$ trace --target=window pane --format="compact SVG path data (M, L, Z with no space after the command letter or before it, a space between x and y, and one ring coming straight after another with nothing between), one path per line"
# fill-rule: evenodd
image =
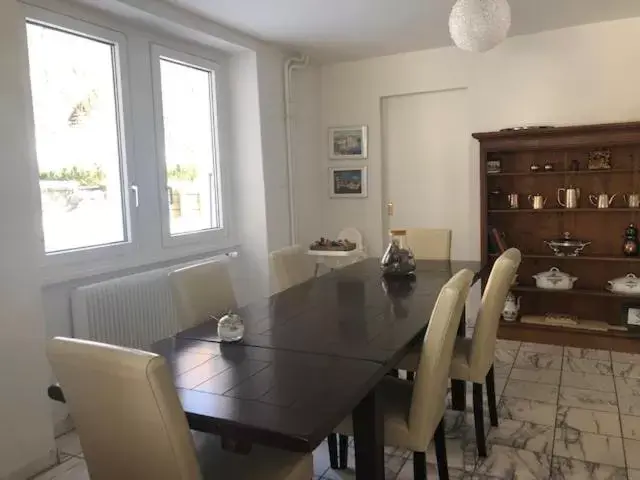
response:
M28 22L27 28L33 103L36 132L36 147L40 178L45 246L46 252L55 252L126 241L127 237L124 219L119 131L115 77L114 45Z
M163 114L166 172L169 203L170 234L175 235L200 231L208 229L220 228L220 217L218 209L217 180L214 157L214 81L213 72L186 65L163 58L160 59L162 108Z

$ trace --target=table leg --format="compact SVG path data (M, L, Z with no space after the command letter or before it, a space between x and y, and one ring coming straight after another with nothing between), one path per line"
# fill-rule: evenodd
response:
M314 274L314 275L312 276L317 277L318 272L319 268L319 261L316 261L315 265Z
M451 384L452 408L457 411L464 411L466 407L466 382L452 379ZM457 333L458 337L466 337L466 307L463 311Z
M353 421L355 442L356 480L384 480L384 435L383 420L379 406L379 400L374 389L363 399L353 412Z

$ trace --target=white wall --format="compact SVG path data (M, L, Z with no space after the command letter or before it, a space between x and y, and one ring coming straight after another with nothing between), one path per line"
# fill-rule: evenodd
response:
M468 54L453 48L436 49L325 66L322 70L322 136L330 125L368 124L369 131L369 197L364 200L330 199L325 195L322 208L325 231L336 231L344 225L353 225L362 230L374 253L380 253L382 248L381 143L381 117L380 106L382 97L457 88L468 88L470 103L469 118L472 131L484 131L525 124L581 124L640 120L640 97L636 91L640 74L640 54L636 39L640 37L640 19L628 19L511 38L493 51L480 55ZM456 192L467 196L471 214L470 250L479 259L479 189L477 180L468 193ZM476 144L469 138L469 167L475 180L479 176ZM328 161L328 149L323 142L324 175L317 181L327 183L326 167L336 163Z
M290 238L288 184L285 135L284 80L283 72L286 54L273 48L259 48L257 53L259 104L261 131L261 142L264 159L263 168L264 182L266 194L266 209L268 244L269 251L275 250L290 245Z
M2 383L0 397L0 480L35 473L54 461L55 457L51 413L46 395L48 372L44 349L44 325L38 269L43 248L38 195L33 179L35 173L33 169L35 154L34 131L28 101L27 52L25 28L22 19L21 7L13 0L4 0L0 5L0 57L2 61L0 72L0 104L2 108L0 119L0 163L4 174L0 176L0 221L3 226L0 253L0 378Z
M327 192L327 185L320 180L324 178L325 166L322 154L325 136L320 134L322 130L321 121L321 68L316 65L311 65L302 70L294 70L292 77L291 113L292 125L292 149L294 161L293 175L294 179L294 198L296 219L295 223L297 243L306 246L323 236L330 236L335 235L339 232L325 232L322 220L322 209Z
M231 80L234 87L232 98L233 108L232 122L235 154L233 196L235 210L238 216L238 236L243 239L243 256L246 260L247 278L252 291L251 296L261 297L269 293L267 218L263 159L263 152L261 146L261 122L259 106L260 101L257 71L257 58L255 52L248 52L234 55L231 65ZM253 276L248 270L253 270Z

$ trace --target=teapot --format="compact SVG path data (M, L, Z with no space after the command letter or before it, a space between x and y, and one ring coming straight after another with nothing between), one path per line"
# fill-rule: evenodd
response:
M614 199L618 195L617 193L609 197L607 193L601 193L596 195L589 195L589 200L591 204L598 208L609 208Z
M546 204L547 199L543 196L543 195L539 194L528 195L528 199L533 209L543 209Z
M502 312L502 316L505 321L511 322L516 321L520 309L520 305L521 297L515 297L511 291L507 295Z

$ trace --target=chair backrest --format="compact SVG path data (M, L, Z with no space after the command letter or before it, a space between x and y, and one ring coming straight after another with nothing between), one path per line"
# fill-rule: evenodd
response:
M409 246L412 250L416 259L423 260L449 260L451 247L451 230L442 229L410 228L406 230L407 232L407 241Z
M77 430L91 479L96 480L138 480L143 479L166 480L200 480L201 475L192 437L166 362L163 357L147 352L77 339L55 338L48 343L48 357L63 391Z
M341 240L345 239L351 242L356 244L358 250L364 251L364 244L363 237L360 231L353 227L348 227L341 230L338 235L337 239Z
M416 373L409 417L409 430L412 446L417 451L425 451L444 412L449 374L457 331L474 274L471 270L463 269L457 273L442 287L433 309L424 339L419 365Z
M498 327L505 301L518 269L521 262L521 252L514 247L506 251L495 261L483 294L472 339L469 361L471 381L482 383L493 363Z
M300 245L294 245L277 250L270 253L270 263L272 271L278 283L280 291L285 290L312 278L314 274L314 266L313 261L306 253Z
M229 311L238 308L226 262L221 260L217 260L186 267L174 271L169 274L169 278L177 310L179 324L183 330L208 320L210 315L217 317Z

